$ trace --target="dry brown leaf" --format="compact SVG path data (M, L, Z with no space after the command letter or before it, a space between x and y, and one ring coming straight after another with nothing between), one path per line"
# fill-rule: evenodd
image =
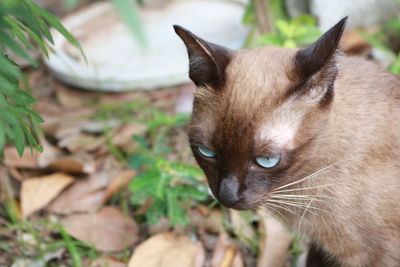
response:
M93 246L99 250L109 252L120 251L132 245L138 238L138 226L132 218L126 216L116 208L110 206L102 208L98 213L76 214L70 215L62 219L61 222L67 232L76 239L83 241Z
M25 218L29 216L35 212L43 208L55 198L63 189L74 181L74 177L61 173L55 173L47 176L24 179L22 183L20 196L21 198L21 204L22 216Z
M38 167L43 168L47 167L50 164L63 155L62 151L56 147L52 145L44 138L41 138L41 143L43 147L43 152L39 154L38 153L37 160Z
M168 232L171 227L170 224L169 220L167 217L163 216L157 223L153 224L148 224L147 228L150 235L154 235L162 233Z
M75 153L81 150L87 151L91 151L95 150L101 146L105 141L105 137L97 137L87 134L77 133L79 134L69 135L61 139L58 143L59 147L67 149L70 153Z
M99 96L99 93L79 90L74 88L70 88L56 82L55 87L56 91L55 89L57 99L60 104L64 107L68 109L77 109L81 108L86 107L91 103L93 103L93 101L96 101Z
M234 257L234 258L230 267L244 267L245 265L244 266L244 261L242 255L240 251L237 251L237 252Z
M211 261L211 267L240 267L244 266L242 257L239 251L234 244L227 234L227 233L222 231L219 235L217 242L216 242Z
M53 126L57 129L54 132L54 138L60 139L68 135L80 133L85 125L88 123L88 117L93 114L94 114L98 111L93 108L82 108L77 110L69 112L65 112L61 117L59 116L55 118L59 123L57 126Z
M105 191L104 189L107 185L109 181L107 175L104 173L97 173L99 174L94 174L87 178L78 181L66 190L54 201L47 207L48 211L60 214L70 214L76 212L92 212L96 210L104 204L106 200L105 197Z
M64 156L57 159L50 163L47 167L51 169L65 172L74 173L84 173L89 174L94 173L96 168L94 160L87 154L85 153L81 153L69 156Z
M221 232L224 228L223 221L223 216L220 209L209 209L208 207L202 206L200 205L190 211L190 216L192 223L198 227L210 232L217 233Z
M279 221L269 215L261 214L262 218L260 222L260 251L259 256L257 262L257 267L279 267L283 266L287 263L288 257L288 249L290 245L291 241L291 237L287 230L283 226Z
M136 171L132 170L124 170L119 173L111 180L106 189L105 193L105 197L107 200L115 193L119 191L122 187L127 186L137 173Z
M119 146L123 146L121 147L128 145L133 144L132 140L132 136L135 135L142 135L146 132L147 128L146 125L139 123L129 123L131 124L126 124L119 128L115 133L112 138L112 142L113 144Z
M174 267L202 267L204 263L204 250L200 242L194 242L184 236L171 233L162 233L164 234L159 234L152 237L140 244L135 250L128 264L129 267Z
M126 263L121 262L107 257L102 257L97 259L90 264L90 267L126 267Z
M26 168L37 168L38 166L37 162L37 158L39 154L40 153L35 150L34 149L31 153L28 148L23 155L22 157L19 156L17 150L13 147L6 147L4 150L4 164L9 167Z

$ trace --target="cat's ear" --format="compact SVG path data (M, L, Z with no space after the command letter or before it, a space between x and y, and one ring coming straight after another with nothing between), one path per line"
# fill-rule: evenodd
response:
M306 79L323 68L326 64L330 63L331 60L334 55L343 32L345 28L348 16L347 16L342 19L334 26L324 34L316 41L312 44L306 48L300 50L296 53L295 58L295 67L298 78L302 79Z
M293 71L291 72L293 80L296 85L287 93L291 94L294 93L304 101L310 103L330 104L334 94L334 83L338 73L337 60L338 55L337 50L338 45L346 24L347 17L345 17L323 35L315 42L306 48L300 50L295 54L294 61Z
M194 83L198 86L203 86L208 85L214 88L222 87L225 83L226 78L225 75L225 70L231 59L233 51L227 48L206 41L198 37L189 31L178 25L174 25L174 29L177 34L183 41L187 48L189 59L189 76Z

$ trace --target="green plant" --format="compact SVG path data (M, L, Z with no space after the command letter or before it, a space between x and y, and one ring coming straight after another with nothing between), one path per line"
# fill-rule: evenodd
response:
M303 15L291 20L277 20L275 26L276 24L276 31L272 33L268 33L261 35L255 43L255 46L271 45L284 47L289 48L294 48L312 43L314 41L321 35L321 31L319 29L316 24L316 20L311 16L307 15Z
M28 145L41 151L42 147L39 143L39 132L38 123L43 122L42 118L31 108L35 100L27 91L22 90L19 83L23 75L18 66L10 57L11 50L16 55L26 60L35 67L39 64L29 55L28 50L35 50L35 44L47 57L49 50L47 42L54 43L49 29L49 25L55 28L61 33L74 45L80 48L78 43L74 37L59 23L58 19L34 3L30 0L2 0L0 3L0 106L0 155L6 143L13 143L21 156L23 154L25 146Z
M150 204L146 212L146 220L151 224L157 223L162 217L168 217L171 225L185 225L189 222L186 210L194 205L196 201L204 201L208 199L207 186L204 184L203 173L200 168L177 162L168 158L172 152L165 138L172 128L186 123L188 115L181 115L169 116L162 112L154 111L152 119L148 121L147 126L149 130L149 135L150 143L144 136L134 136L134 141L139 145L139 152L133 155L128 158L129 165L133 168L141 171L139 175L134 179L130 185L130 189L132 193L131 202L135 205L141 205Z

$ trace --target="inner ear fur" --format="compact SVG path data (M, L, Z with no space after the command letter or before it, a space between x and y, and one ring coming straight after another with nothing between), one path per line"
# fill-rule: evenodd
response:
M225 47L205 41L189 31L178 25L174 25L174 29L177 34L183 41L187 49L189 60L189 76L196 86L210 86L214 88L222 87L225 83L226 79L225 70L231 59L233 51Z

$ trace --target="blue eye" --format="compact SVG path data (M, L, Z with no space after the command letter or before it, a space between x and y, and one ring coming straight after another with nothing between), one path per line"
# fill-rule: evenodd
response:
M216 153L204 146L197 146L197 148L200 153L201 154L205 157L210 158L214 158L216 157Z
M267 157L260 157L255 159L256 163L260 166L264 168L272 168L276 166L280 161L280 157L281 158L279 154L278 154Z

